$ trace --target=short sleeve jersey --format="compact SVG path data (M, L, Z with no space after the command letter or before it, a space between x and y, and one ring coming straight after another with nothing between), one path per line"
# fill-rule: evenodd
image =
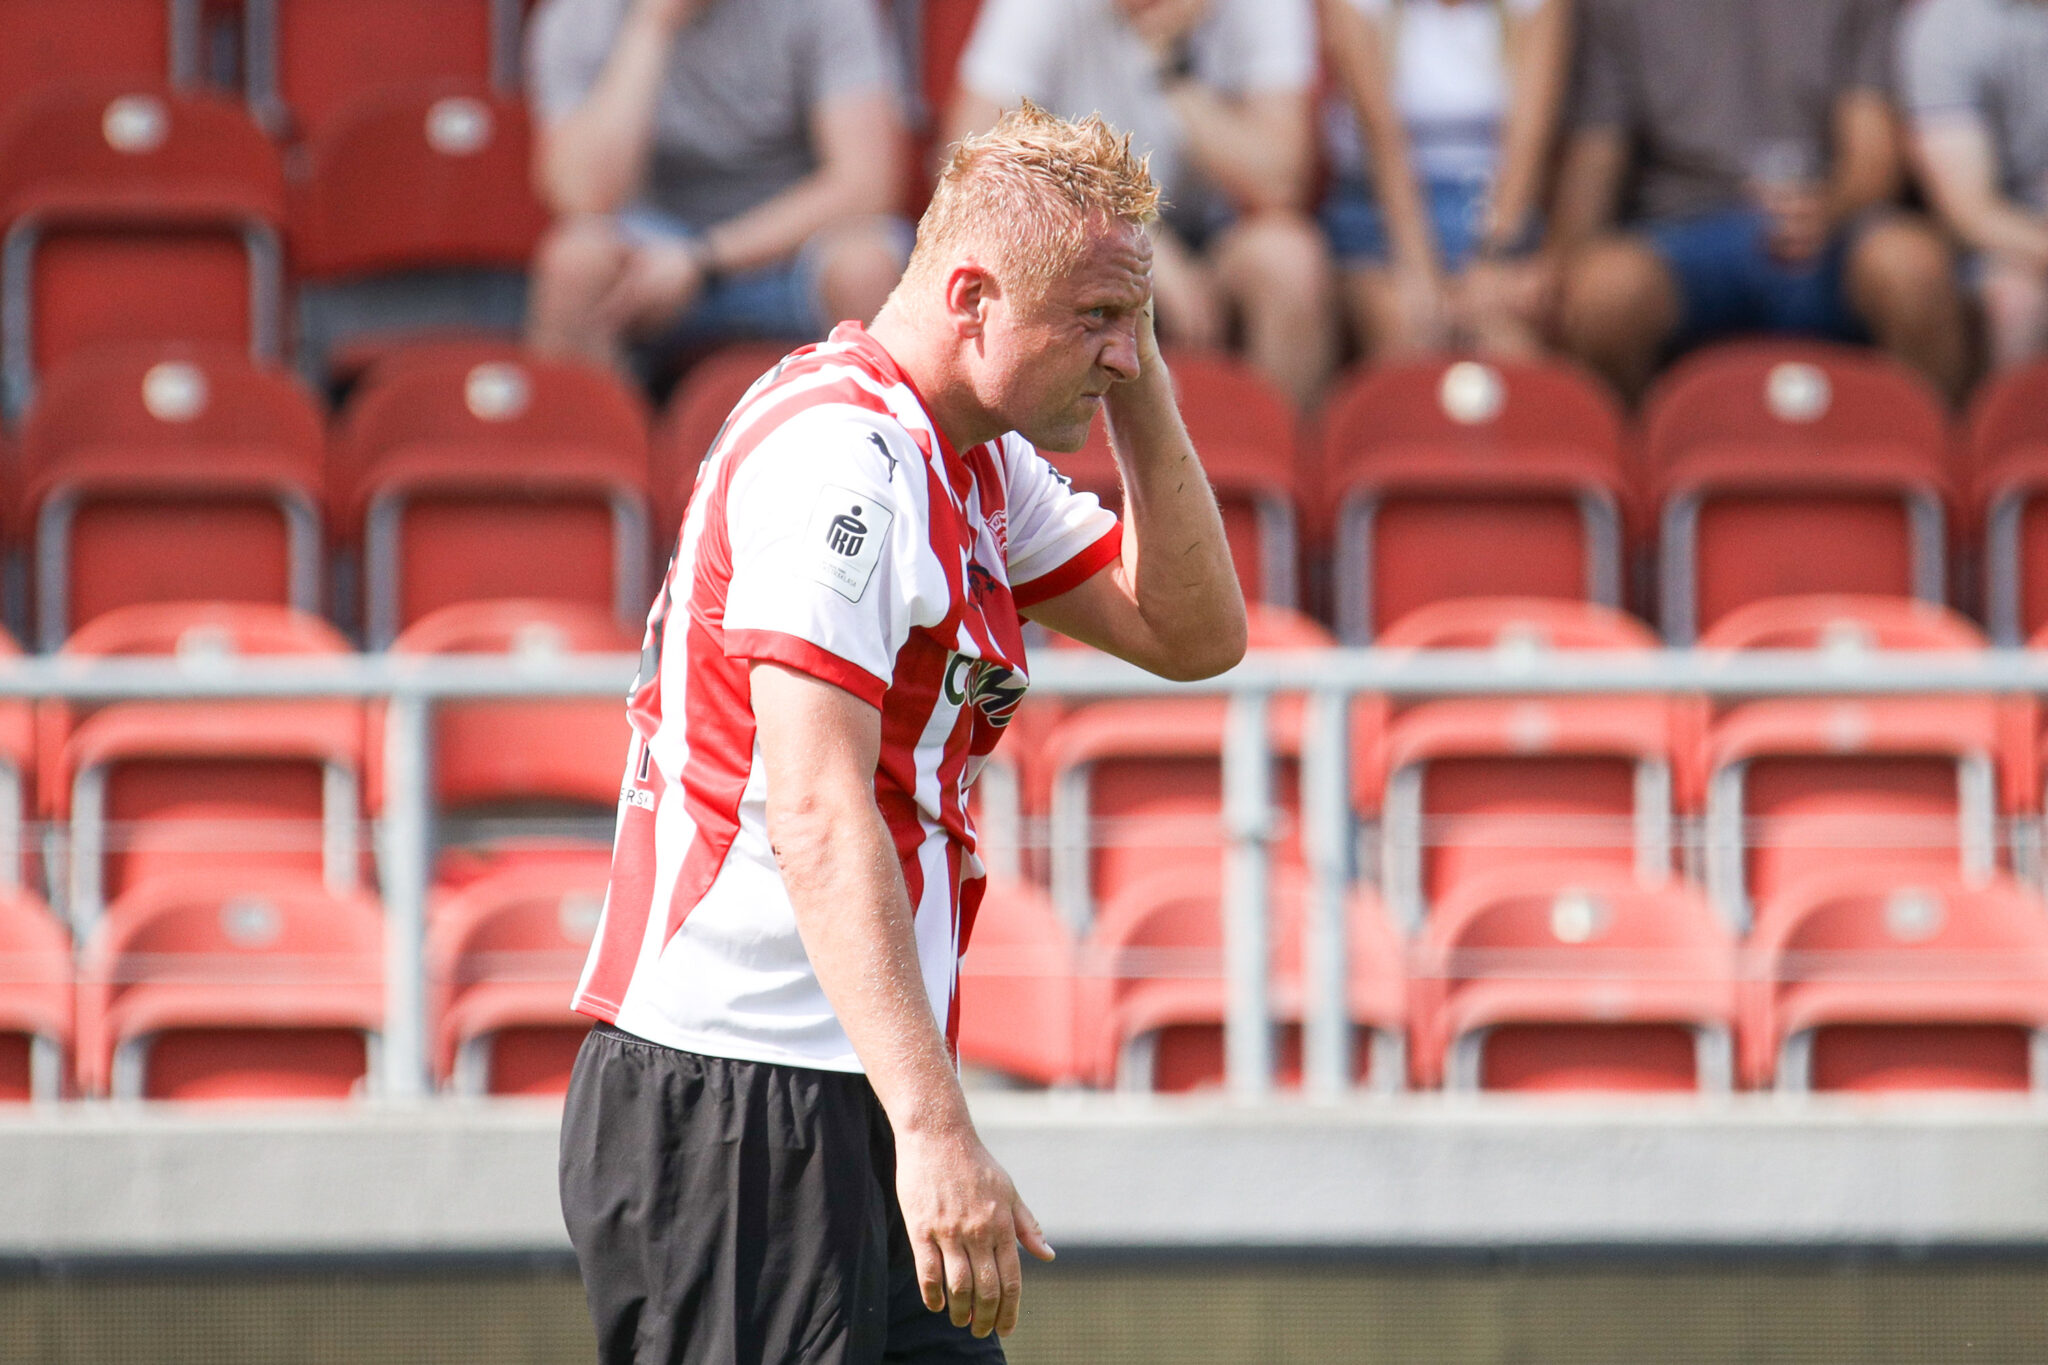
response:
M1915 125L1929 129L1950 121L1971 124L1984 129L1995 151L2001 191L2033 209L2048 209L2048 6L2033 0L1922 0L1902 18L1899 42L1899 71L1902 100Z
M1724 209L1746 202L1745 184L1764 164L1795 155L1817 170L1825 169L1838 99L1855 90L1889 96L1893 85L1894 0L1583 0L1576 10L1577 50L1572 116L1576 128L1613 128L1629 138L1633 164L1628 217L1662 221Z
M1092 495L1078 493L1015 433L959 453L951 449L893 359L856 324L842 324L826 342L794 352L754 386L729 417L698 478L671 569L652 608L629 712L633 726L607 899L574 1008L653 1042L710 1055L842 1071L862 1068L809 963L767 834L764 779L750 698L750 664L767 660L833 683L881 710L881 741L874 793L908 884L918 956L934 1016L954 1035L956 975L983 878L966 792L1029 685L1019 610L1075 587L1118 557L1120 526Z
M758 205L809 175L818 164L811 119L818 106L846 96L899 91L898 59L873 0L717 0L681 28L673 39L656 105L653 149L639 202L696 228L704 229ZM556 122L582 104L603 73L634 0L547 0L529 28L527 62L530 101L542 121Z
M1027 97L1060 116L1079 118L1098 111L1116 128L1132 133L1135 147L1152 156L1151 170L1168 199L1181 210L1204 193L1185 155L1185 133L1157 78L1155 57L1111 0L985 0L960 66L961 86L1008 109ZM1228 96L1280 92L1308 94L1315 79L1315 37L1311 0L1216 0L1207 18L1189 36L1196 79Z

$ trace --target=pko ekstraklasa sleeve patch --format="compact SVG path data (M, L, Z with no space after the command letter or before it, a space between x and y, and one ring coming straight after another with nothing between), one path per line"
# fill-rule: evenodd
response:
M806 531L806 549L816 580L853 602L860 601L869 586L893 521L893 510L873 496L834 485L823 486Z

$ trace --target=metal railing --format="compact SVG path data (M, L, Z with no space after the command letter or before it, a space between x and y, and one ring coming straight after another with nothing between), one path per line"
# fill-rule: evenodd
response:
M1275 822L1274 771L1268 717L1276 694L1307 697L1300 769L1302 842L1311 890L1305 916L1304 1080L1308 1094L1332 1098L1348 1091L1351 1073L1346 920L1353 842L1349 763L1351 702L1362 692L1395 697L1686 694L1715 697L2048 694L2048 652L1897 653L1857 650L1718 652L1556 652L1513 647L1480 651L1330 650L1261 652L1225 676L1196 684L1167 683L1103 655L1046 650L1034 661L1033 694L1066 697L1227 696L1224 752L1226 1059L1228 1089L1252 1099L1270 1092L1275 1062L1267 972L1269 876ZM628 655L239 658L205 655L166 659L29 657L0 661L0 698L80 701L329 698L387 702L380 868L386 920L386 1007L379 1069L384 1093L404 1098L429 1092L424 931L436 841L432 744L434 707L443 701L493 698L622 697L639 661Z

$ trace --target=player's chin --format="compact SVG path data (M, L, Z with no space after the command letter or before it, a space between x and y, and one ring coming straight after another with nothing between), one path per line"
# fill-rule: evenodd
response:
M1101 400L1089 395L1058 417L1035 424L1035 429L1022 432L1036 448L1057 453L1074 453L1086 444Z

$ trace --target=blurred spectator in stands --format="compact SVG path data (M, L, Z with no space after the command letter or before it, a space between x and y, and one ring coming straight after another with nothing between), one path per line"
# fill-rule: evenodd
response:
M738 336L815 339L838 319L869 319L881 308L907 257L910 230L890 214L899 184L903 135L896 61L872 0L547 0L531 25L528 67L532 100L540 122L536 172L541 193L561 219L538 252L529 339L546 353L615 361L628 343L644 368L658 369L682 350Z
M1346 299L1365 355L1376 360L1455 346L1517 356L1538 352L1536 267L1527 259L1540 234L1538 211L1570 56L1568 0L1319 0L1328 65L1345 96L1326 105L1325 145L1333 179L1321 215L1344 275Z
M2048 349L2048 4L2038 0L1923 0L1903 19L1900 46L1902 97L1910 118L1917 168L1929 200L1974 255L1966 274L1981 301L1991 364L2005 367Z
M1872 339L1921 370L1951 397L1962 387L1967 361L1964 327L1947 248L1931 226L1892 207L1902 179L1892 100L1892 0L1581 0L1574 105L1550 230L1563 271L1558 322L1566 346L1631 393L1639 392L1668 348L1731 334L1764 332L1849 340Z
M1028 98L1058 115L1076 117L1099 111L1148 154L1168 204L1156 229L1153 270L1159 329L1169 344L1213 348L1227 344L1233 319L1240 320L1248 358L1305 409L1314 403L1336 363L1337 322L1329 251L1306 209L1315 165L1311 94L1316 72L1313 0L986 0L960 68L959 92L944 142L993 126L1000 110Z

